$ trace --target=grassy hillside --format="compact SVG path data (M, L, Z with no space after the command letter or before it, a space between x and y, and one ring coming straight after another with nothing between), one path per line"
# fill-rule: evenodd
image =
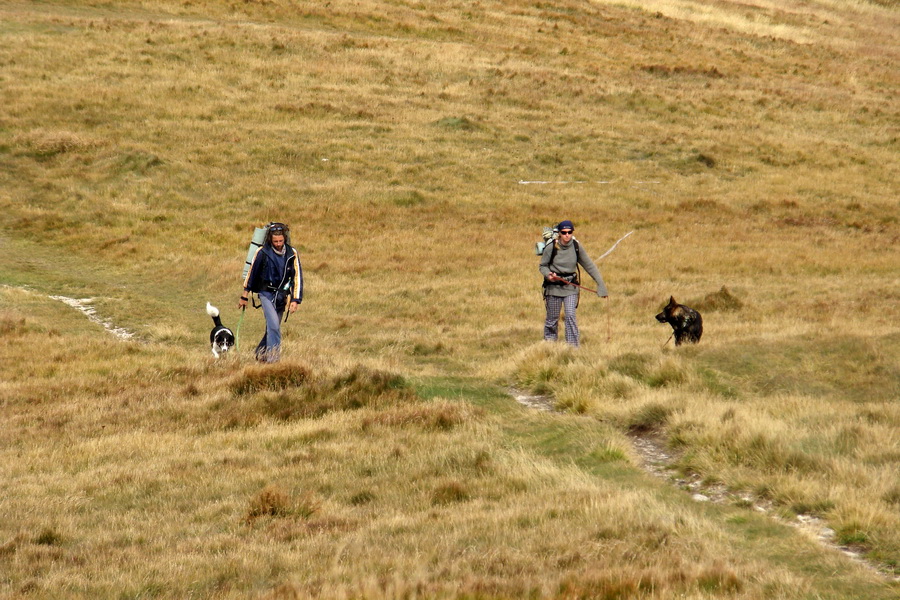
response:
M900 543L900 354L897 283L900 18L895 2L426 2L149 1L7 2L0 9L0 382L2 491L0 502L0 594L5 596L236 597L896 598ZM307 299L286 325L285 362L269 370L254 366L247 352L262 332L262 315L252 311L241 324L241 354L216 362L208 355L206 300L236 329L240 271L253 227L274 219L289 223L306 273ZM543 312L534 246L543 227L565 218L594 258L630 230L635 232L600 264L611 299L584 296L579 309L583 347L577 352L540 343ZM642 472L629 434L660 439L681 469L752 501L706 505ZM703 312L705 332L700 346L675 349L653 316L671 296ZM859 564L784 525L799 515L820 518L869 562ZM89 298L102 318L137 334L122 342L50 295ZM504 393L509 385L553 397L562 414L528 412Z

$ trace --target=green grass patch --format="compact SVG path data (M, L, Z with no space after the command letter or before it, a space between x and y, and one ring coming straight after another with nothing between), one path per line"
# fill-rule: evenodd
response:
M748 341L735 346L719 349L700 349L696 356L696 362L704 379L712 390L729 397L733 390L739 389L766 396L790 393L810 396L841 397L870 402L887 401L900 396L900 366L892 357L900 355L900 343L892 337L884 337L873 340L861 337L846 336L833 338L811 337L793 338L771 343Z

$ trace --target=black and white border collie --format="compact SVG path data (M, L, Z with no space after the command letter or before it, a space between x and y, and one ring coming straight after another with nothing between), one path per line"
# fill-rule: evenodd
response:
M219 309L207 302L206 310L208 315L212 318L215 325L210 334L210 342L213 355L217 358L226 353L235 345L235 338L233 332L228 328L222 325Z

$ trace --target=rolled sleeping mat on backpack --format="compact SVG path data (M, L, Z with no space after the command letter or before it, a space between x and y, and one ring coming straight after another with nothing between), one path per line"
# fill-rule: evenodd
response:
M251 242L249 246L247 256L243 270L242 280L246 279L248 273L257 250L265 244L266 236L268 230L268 226L261 228L255 228Z
M546 246L550 244L557 239L559 234L557 230L549 227L544 227L542 235L543 241L536 243L535 250L535 255L542 255Z

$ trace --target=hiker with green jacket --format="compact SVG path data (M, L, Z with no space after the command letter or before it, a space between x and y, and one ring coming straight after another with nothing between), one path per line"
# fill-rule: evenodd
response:
M565 338L567 343L577 348L580 339L576 315L580 289L570 283L580 284L578 266L582 266L597 284L597 295L605 299L608 294L600 272L582 245L573 238L574 226L570 220L564 220L557 225L556 229L559 233L559 238L545 247L541 259L539 269L544 278L543 291L546 309L546 319L544 327L544 340L549 341L558 341L558 328L561 309L565 306Z

